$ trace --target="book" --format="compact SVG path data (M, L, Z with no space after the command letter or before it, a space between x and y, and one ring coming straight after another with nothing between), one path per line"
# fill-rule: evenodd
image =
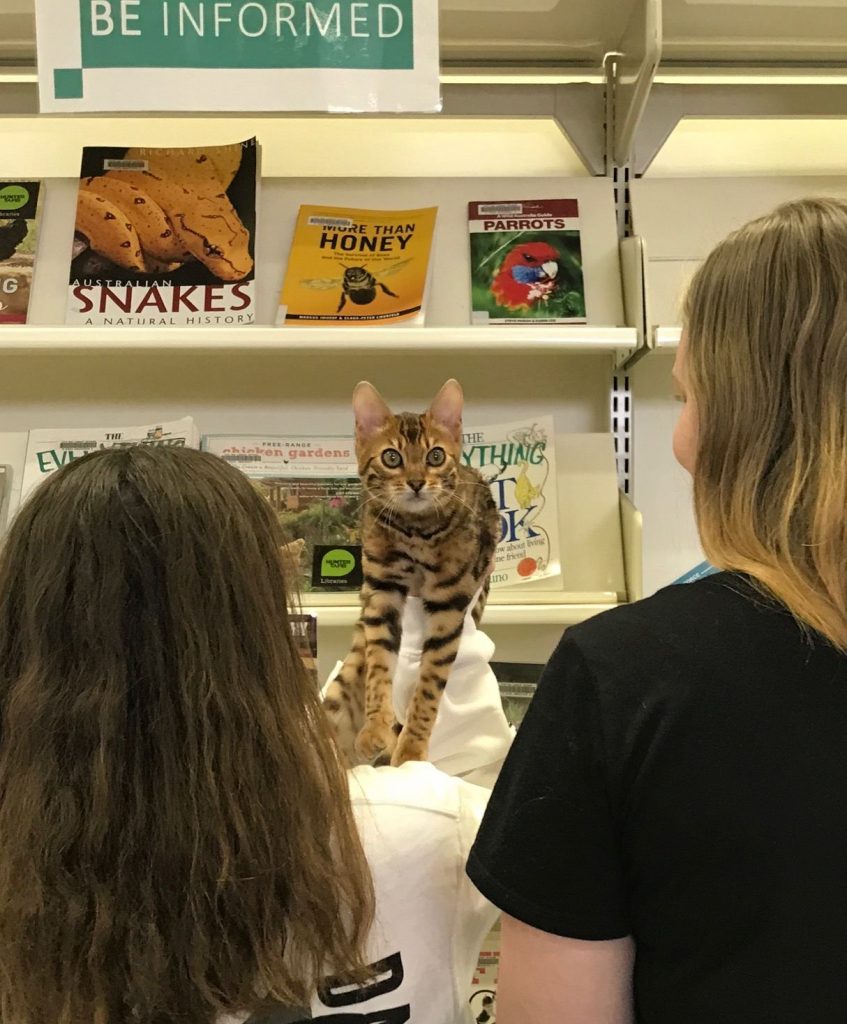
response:
M66 321L73 324L119 326L235 326L253 323L255 312L254 256L258 154L256 139L229 145L191 148L87 147L83 149L70 268Z
M0 535L2 535L6 523L11 496L12 478L12 472L10 466L0 464Z
M491 576L491 588L505 587L560 575L562 570L559 553L559 527L554 425L552 417L548 416L468 430L463 435L463 460L465 464L480 471L490 488L500 513L501 539L495 552L495 566Z
M301 613L294 613L289 616L289 621L296 646L308 676L317 688L319 684L317 654L317 618L315 614Z
M36 252L38 232L44 187L41 181L22 180L18 181L0 181L0 324L22 324L27 322Z
M21 488L21 503L46 478L64 465L86 454L100 449L130 447L142 445L199 448L199 434L191 416L176 421L161 422L140 426L123 426L80 428L55 428L31 430L28 436Z
M470 250L472 323L493 324L526 321L538 323L586 323L586 316L578 206L576 199L552 199L491 202L470 202L468 210Z
M304 591L357 591L362 583L360 528L361 489L352 437L338 436L255 436L214 434L203 437L202 447L237 467L248 476L270 504L281 525L286 543L283 553Z
M437 208L386 211L305 205L300 207L278 308L277 324L303 326L364 325L423 323L430 258Z

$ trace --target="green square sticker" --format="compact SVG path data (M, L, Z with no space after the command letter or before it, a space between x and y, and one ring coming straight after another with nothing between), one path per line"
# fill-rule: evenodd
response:
M78 99L83 97L83 73L81 68L54 69L54 98L59 99Z

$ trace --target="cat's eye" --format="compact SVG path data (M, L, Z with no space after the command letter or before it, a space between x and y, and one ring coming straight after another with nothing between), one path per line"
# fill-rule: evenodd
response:
M426 461L428 465L435 467L443 465L446 459L446 455L445 450L441 447L433 447L428 453L426 457Z
M394 469L400 467L403 461L400 452L392 448L388 448L382 452L381 459L383 463L387 468Z

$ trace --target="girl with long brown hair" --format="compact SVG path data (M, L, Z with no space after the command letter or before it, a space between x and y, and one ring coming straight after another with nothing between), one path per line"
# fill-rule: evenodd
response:
M212 1024L217 1020L296 1021L377 1007L386 1022L419 1021L450 1024L461 1015L465 981L493 912L460 873L486 794L419 763L400 770L357 769L350 780L342 770L317 693L304 669L291 633L279 527L269 507L238 471L212 456L186 450L133 448L100 452L75 461L49 478L17 514L0 554L0 1019L11 1024Z
M675 455L693 477L695 510L704 552L719 572L685 586L677 586L569 630L551 659L490 802L469 866L470 876L505 912L497 1024L841 1024L847 1017L844 922L847 917L847 424L847 204L829 198L790 203L728 236L701 265L688 292L682 342L673 372L684 407L674 438Z

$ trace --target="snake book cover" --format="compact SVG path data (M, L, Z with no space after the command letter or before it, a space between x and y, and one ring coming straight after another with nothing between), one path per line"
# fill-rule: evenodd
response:
M469 202L469 212L472 323L493 324L523 321L538 323L586 323L586 314L579 223L578 201L573 199Z
M277 316L277 324L304 326L362 325L369 326L398 323L423 324L432 244L437 208L385 211L302 205L299 210Z
M259 149L255 139L228 145L182 148L116 147L85 147L83 151L69 279L67 323L114 326L239 326L255 322L254 250Z

